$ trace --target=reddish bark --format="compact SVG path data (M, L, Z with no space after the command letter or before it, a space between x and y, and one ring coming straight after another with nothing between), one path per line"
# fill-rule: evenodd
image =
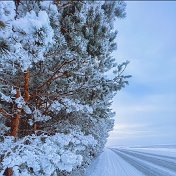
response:
M39 125L36 121L33 126L34 131L36 131L39 127Z
M18 136L19 127L20 123L21 113L22 109L17 107L15 116L16 117L12 118L11 125L11 131L10 135L16 137ZM28 70L24 72L24 98L25 102L29 101L29 70ZM7 168L4 173L5 176L12 176L13 172L12 168ZM20 89L18 88L16 92L16 98L19 98L21 96L20 93ZM5 113L1 108L1 111L0 112Z
M28 70L24 72L24 98L25 102L28 102L30 97L29 96L29 79L30 73L29 75L29 70Z
M4 173L5 176L12 176L13 172L11 168L7 168Z
M10 135L16 137L17 137L19 127L20 119L21 112L21 108L17 108L17 111L14 118L12 118L11 127L11 131ZM17 89L16 96L16 98L19 98L20 96L20 91L21 90Z

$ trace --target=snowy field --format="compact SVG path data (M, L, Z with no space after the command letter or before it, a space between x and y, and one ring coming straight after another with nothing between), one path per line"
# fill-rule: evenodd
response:
M127 148L106 148L102 154L97 158L87 171L86 176L176 176L176 146L151 146L149 147Z

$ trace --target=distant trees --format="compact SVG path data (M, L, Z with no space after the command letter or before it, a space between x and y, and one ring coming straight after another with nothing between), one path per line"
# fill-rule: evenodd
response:
M117 64L111 54L116 48L115 40L117 33L113 27L114 19L125 17L125 3L121 1L19 1L15 3L11 1L2 1L0 5L0 118L0 128L1 132L0 141L0 174L12 175L12 171L15 175L52 175L56 174L65 175L82 175L85 169L96 155L102 151L109 133L113 126L113 114L110 108L112 99L118 90L126 85L128 76L124 76L123 72L128 63ZM106 73L113 68L115 75L111 78L106 77Z

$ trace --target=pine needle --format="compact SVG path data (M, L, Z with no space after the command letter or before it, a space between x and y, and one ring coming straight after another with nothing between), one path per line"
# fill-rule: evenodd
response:
M0 54L4 55L2 54L8 54L9 50L9 47L6 41L0 39Z
M0 29L2 29L6 27L5 23L2 21L0 21Z

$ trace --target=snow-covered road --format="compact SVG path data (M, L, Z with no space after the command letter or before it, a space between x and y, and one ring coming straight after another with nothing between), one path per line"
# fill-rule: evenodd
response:
M176 155L170 156L166 156L166 155L150 153L131 149L121 149L114 148L110 149L105 149L105 150L94 162L87 171L86 176L176 176Z

